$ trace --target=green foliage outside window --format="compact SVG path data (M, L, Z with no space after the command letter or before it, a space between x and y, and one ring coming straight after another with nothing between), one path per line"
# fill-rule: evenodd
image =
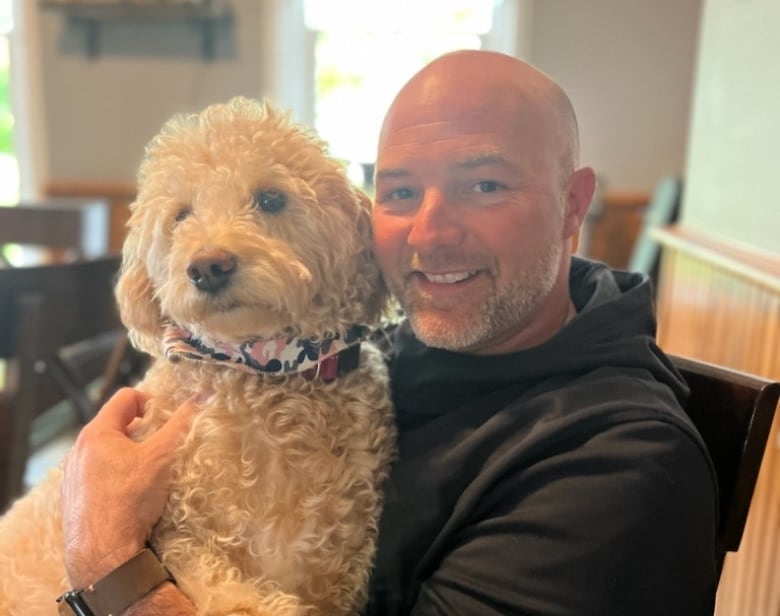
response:
M12 137L13 125L13 118L11 110L9 91L9 72L7 64L6 66L0 66L0 153L5 154L13 154L13 141Z
M11 107L10 61L9 36L12 26L9 0L0 0L0 205L13 204L17 202L19 198L20 182L18 164L14 145L14 118ZM10 247L6 246L6 257Z
M12 0L0 0L0 155L8 155L13 156L14 152L13 141L13 132L14 120L11 111L11 105L9 89L10 75L10 60L9 39L7 35L11 32L13 26L12 5Z

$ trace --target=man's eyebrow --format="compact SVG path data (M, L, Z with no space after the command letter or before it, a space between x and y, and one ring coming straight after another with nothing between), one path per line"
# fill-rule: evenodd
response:
M452 167L466 169L474 169L482 166L493 165L498 165L506 167L511 166L508 160L499 153L493 152L482 153L476 154L454 164ZM376 180L385 179L403 178L410 176L411 172L407 169L403 168L383 168L376 171Z
M386 168L377 170L376 175L377 180L381 179L402 178L410 175L410 172L408 170L401 168Z
M510 164L500 153L492 153L479 154L472 156L456 165L458 167L466 169L472 169L488 165L510 166Z

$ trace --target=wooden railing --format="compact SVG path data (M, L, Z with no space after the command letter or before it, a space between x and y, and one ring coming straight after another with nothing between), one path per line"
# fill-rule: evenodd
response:
M655 230L652 235L664 246L658 296L659 343L668 352L716 363L776 380L780 379L780 255L758 251L682 227ZM780 612L780 445L780 421L776 415L760 472L740 550L727 556L718 594L716 616L777 616Z

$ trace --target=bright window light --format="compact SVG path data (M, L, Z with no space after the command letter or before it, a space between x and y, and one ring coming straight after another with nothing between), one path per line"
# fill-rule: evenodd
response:
M305 7L306 25L310 30L336 32L414 32L418 33L443 32L461 32L484 34L491 30L494 0L306 0Z
M406 80L426 63L437 56L452 50L481 48L481 36L491 30L494 6L502 0L305 0L306 27L316 32L315 61L315 127L323 138L329 142L332 154L353 163L371 163L375 159L376 141L383 116L394 96Z

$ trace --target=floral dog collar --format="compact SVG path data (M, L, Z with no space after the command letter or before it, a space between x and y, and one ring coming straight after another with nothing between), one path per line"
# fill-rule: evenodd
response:
M182 360L201 361L235 368L249 373L277 375L299 373L310 379L319 377L327 382L357 367L359 358L360 342L365 336L365 328L361 326L352 326L343 337L338 335L320 341L298 338L253 339L239 344L218 343L207 345L186 329L176 324L167 326L163 339L163 349L166 357L173 362Z

